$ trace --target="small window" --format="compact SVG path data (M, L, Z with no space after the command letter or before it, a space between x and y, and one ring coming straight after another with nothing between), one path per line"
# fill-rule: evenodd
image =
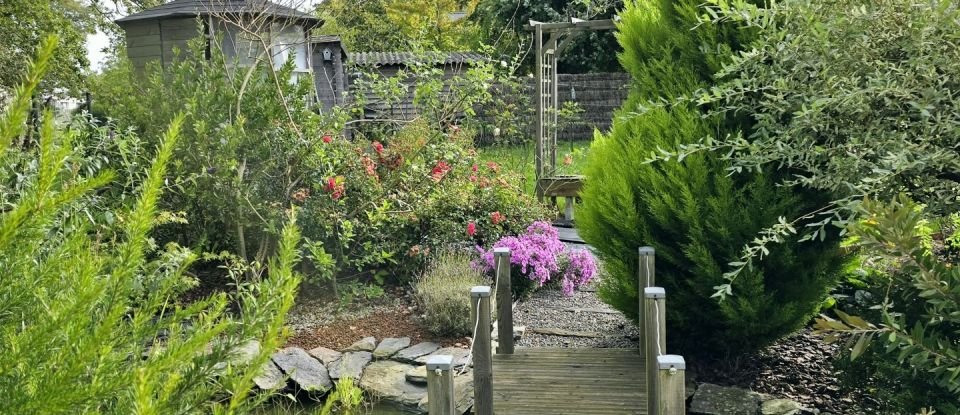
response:
M310 75L309 56L305 36L300 26L283 26L275 23L272 28L274 33L273 42L273 60L274 66L278 68L286 63L289 59L293 58L294 66L291 82L296 82L299 78Z

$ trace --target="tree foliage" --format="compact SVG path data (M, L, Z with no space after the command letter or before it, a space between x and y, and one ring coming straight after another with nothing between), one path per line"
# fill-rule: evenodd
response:
M469 16L473 11L477 0L329 0L318 5L317 11L326 24L320 29L322 33L341 36L349 51L403 51L412 49L442 51L474 50L477 46L477 26L468 19L455 14L462 12Z
M49 111L44 116L37 147L26 150L9 145L24 129L29 98L52 63L54 40L46 40L22 85L16 89L12 104L0 117L0 194L6 207L0 215L0 339L0 392L4 397L4 411L12 413L135 413L154 414L181 413L247 413L271 393L253 393L253 382L272 351L281 344L284 317L293 302L299 278L291 271L298 259L295 248L299 235L294 227L286 227L276 256L270 263L271 278L259 284L238 285L235 295L219 294L184 305L174 299L196 282L184 272L197 256L189 250L175 245L157 248L148 234L158 225L158 202L184 119L176 116L160 140L130 203L119 203L111 208L115 223L100 223L85 214L100 190L116 176L109 170L95 169L95 161L74 150L75 133L56 129ZM262 347L249 354L239 353L241 346L256 339ZM242 315L229 312L231 303L241 307Z
M39 92L49 93L57 89L64 89L76 92L83 84L82 71L89 66L85 46L86 35L94 32L97 22L89 7L79 0L52 0L48 1L8 1L0 2L0 87L9 91L18 84L33 51L31 45L37 45L46 35L57 34L61 40L57 55L51 58L48 72L39 86Z
M610 135L596 137L588 157L582 207L577 214L583 238L596 247L610 274L601 287L601 298L634 319L638 313L638 248L647 244L657 249L657 284L666 288L670 299L667 318L673 334L667 340L684 355L735 354L756 349L802 326L813 315L837 277L840 261L835 234L827 244L796 244L796 237L784 237L784 243L769 251L736 281L739 294L720 303L712 298L716 286L723 284L726 264L737 259L739 248L756 237L757 232L770 224L815 207L823 198L776 187L776 174L754 174L731 177L719 157L699 153L676 162L646 163L650 150L694 141L712 132L734 133L745 125L741 118L706 117L692 105L659 106L637 114L637 108L647 102L673 99L713 81L712 76L732 51L740 48L753 35L731 24L698 25L701 1L678 1L629 1L621 15L617 36L624 49L620 61L635 79L629 97L615 120Z
M530 20L545 22L569 22L571 17L583 19L609 19L614 17L623 6L623 0L480 0L473 18L480 26L484 42L493 45L506 56L527 55L526 67L531 68L533 64L532 54L528 54L532 47L531 32L527 31ZM565 73L608 72L621 72L622 68L617 60L617 55L621 49L611 31L579 33L560 59L560 72Z

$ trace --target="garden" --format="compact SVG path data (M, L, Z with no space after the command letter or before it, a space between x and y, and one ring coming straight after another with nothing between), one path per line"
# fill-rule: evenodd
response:
M5 414L64 413L371 414L427 412L427 362L432 356L453 356L456 412L471 412L479 330L470 288L486 285L511 305L517 349L638 349L643 338L638 323L642 291L639 246L656 249L656 283L668 292L666 348L686 359L686 412L696 414L960 414L960 15L954 2L607 0L559 2L336 0L288 5L299 33L263 10L243 15L208 8L188 18L190 39L143 66L128 22L119 27L113 19L176 6L179 1L128 0L84 3L60 0L45 3L0 5L2 45L0 84L0 390ZM556 174L583 175L573 227L559 220L563 209L537 200L528 21L567 21L571 18L615 20L616 30L576 36L559 67L574 73L627 72L626 100L609 109L609 124L557 141ZM347 62L342 100L327 106L312 72L305 77L296 43L278 45L277 34L304 33L312 23L315 36L338 36L345 48L363 51L405 50L411 56L396 73ZM84 36L98 30L111 37L107 60L97 72L85 68ZM584 109L570 101L555 113L557 130L585 126ZM451 72L447 53L466 50L484 56ZM373 117L371 109L408 104L409 114ZM509 248L509 275L502 275L495 251ZM57 111L52 101L80 98L74 110ZM336 59L309 55L313 71Z

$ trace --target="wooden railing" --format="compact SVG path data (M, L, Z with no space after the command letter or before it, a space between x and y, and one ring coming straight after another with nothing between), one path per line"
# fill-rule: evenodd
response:
M639 303L639 322L640 332L639 353L645 364L647 410L649 415L685 415L685 362L682 356L666 354L666 293L663 288L655 286L655 250L651 247L641 247L639 251L638 287L642 288ZM474 379L474 413L478 415L493 415L491 290L490 286L478 286L471 289L471 319L475 324L472 348ZM514 346L511 285L510 280L510 251L506 248L497 248L494 253L496 272L495 278L498 325L497 354L514 354ZM453 415L455 411L452 356L436 356L427 361L429 415Z
M651 247L640 247L639 258L638 286L643 288L639 297L640 351L645 361L648 408L648 415L681 415L685 413L685 362L682 356L666 354L666 293L664 288L655 286L655 250Z

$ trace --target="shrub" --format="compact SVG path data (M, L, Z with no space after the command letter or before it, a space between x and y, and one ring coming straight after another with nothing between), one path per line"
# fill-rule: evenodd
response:
M635 80L629 98L615 120L610 135L597 137L589 152L578 220L582 237L595 247L610 276L602 281L599 293L602 299L635 320L638 314L638 246L650 245L657 249L657 285L665 287L670 296L667 319L674 335L668 337L671 349L692 356L736 354L751 351L801 327L813 315L838 276L841 261L835 233L824 244L799 244L796 237L782 236L784 242L742 272L735 281L737 295L720 302L713 298L717 286L727 283L723 275L727 264L738 259L741 247L754 239L759 231L782 218L807 212L826 199L814 193L803 193L777 187L777 171L729 176L726 163L711 154L696 154L678 161L648 163L651 150L692 142L711 133L727 134L740 130L745 120L734 118L705 118L690 104L663 106L654 103L683 95L713 81L711 75L733 51L750 39L750 33L724 23L697 25L702 1L676 1L630 1L621 15L618 37L625 50L620 60Z
M880 303L864 311L863 318L836 311L837 319L823 316L817 320L816 327L821 332L831 333L827 340L848 334L851 357L855 359L866 353L870 360L863 366L854 368L875 374L881 384L896 385L898 392L887 397L900 405L902 411L913 413L929 405L946 414L960 413L960 334L960 273L955 262L956 248L941 243L957 231L951 229L937 236L938 242L931 245L926 215L921 208L909 199L903 197L890 203L864 202L860 216L864 218L851 228L858 245L868 257L867 263L885 276L874 285L874 297L880 299Z
M416 299L424 314L423 323L428 330L436 335L463 336L471 336L474 328L471 319L470 287L489 284L489 280L471 266L471 259L467 253L452 251L443 251L432 259L427 269L415 284Z
M185 124L184 141L171 168L170 189L162 204L180 220L156 236L161 243L171 240L209 252L234 251L244 262L259 263L276 247L276 238L288 210L297 206L305 212L298 217L314 264L319 271L310 276L311 281L336 282L336 278L372 280L378 283L405 281L422 270L427 252L454 243L470 245L520 231L531 221L547 216L544 209L510 183L513 177L497 168L478 165L470 131L456 126L459 117L470 115L473 106L491 97L487 87L495 76L493 63L479 63L448 80L426 55L423 62L390 79L370 72L355 83L356 101L318 116L305 98L310 87L307 83L275 83L268 68L248 67L251 77L238 76L218 52L203 60L205 42L192 42L193 49L164 68L154 67L145 79L127 69L125 61L103 76L96 101L106 104L97 110L116 118L117 127L149 132L165 121L182 102L192 109ZM416 82L413 100L419 116L407 123L368 122L378 127L355 132L349 140L344 132L348 117L363 113L365 98L378 97L388 102L408 93L406 82ZM120 171L128 171L129 158L111 159ZM478 232L469 236L465 230L473 222ZM497 211L502 219L495 223L489 218ZM284 67L278 76L286 77L290 68ZM149 140L139 148L151 148Z
M31 97L53 53L55 41L49 40L41 47L38 60L0 119L0 195L5 207L0 214L0 331L4 345L0 350L0 393L5 413L248 413L271 393L253 393L254 383L270 353L282 344L283 318L293 303L299 278L291 271L296 261L297 230L291 226L283 230L277 256L269 262L270 277L257 284L240 284L232 297L222 293L184 305L172 300L196 283L185 271L197 256L189 250L172 244L159 249L147 235L157 225L157 204L184 117L175 117L143 174L129 205L108 211L117 220L111 223L86 213L95 209L96 192L115 176L112 172L91 167L98 163L73 149L74 133L57 130L50 112L44 114L36 145L25 149L11 144L23 132ZM240 345L257 339L262 347L245 360L236 355ZM230 312L231 304L244 310L239 316Z
M533 290L549 283L560 284L562 290L565 295L572 295L574 290L590 282L598 270L592 254L585 250L571 250L559 240L557 232L548 222L538 221L530 225L524 233L518 236L507 236L494 243L489 251L478 248L482 257L476 267L488 273L496 272L496 265L494 253L495 248L509 248L511 255L510 260L511 268L511 289L515 298L521 298L530 294Z

